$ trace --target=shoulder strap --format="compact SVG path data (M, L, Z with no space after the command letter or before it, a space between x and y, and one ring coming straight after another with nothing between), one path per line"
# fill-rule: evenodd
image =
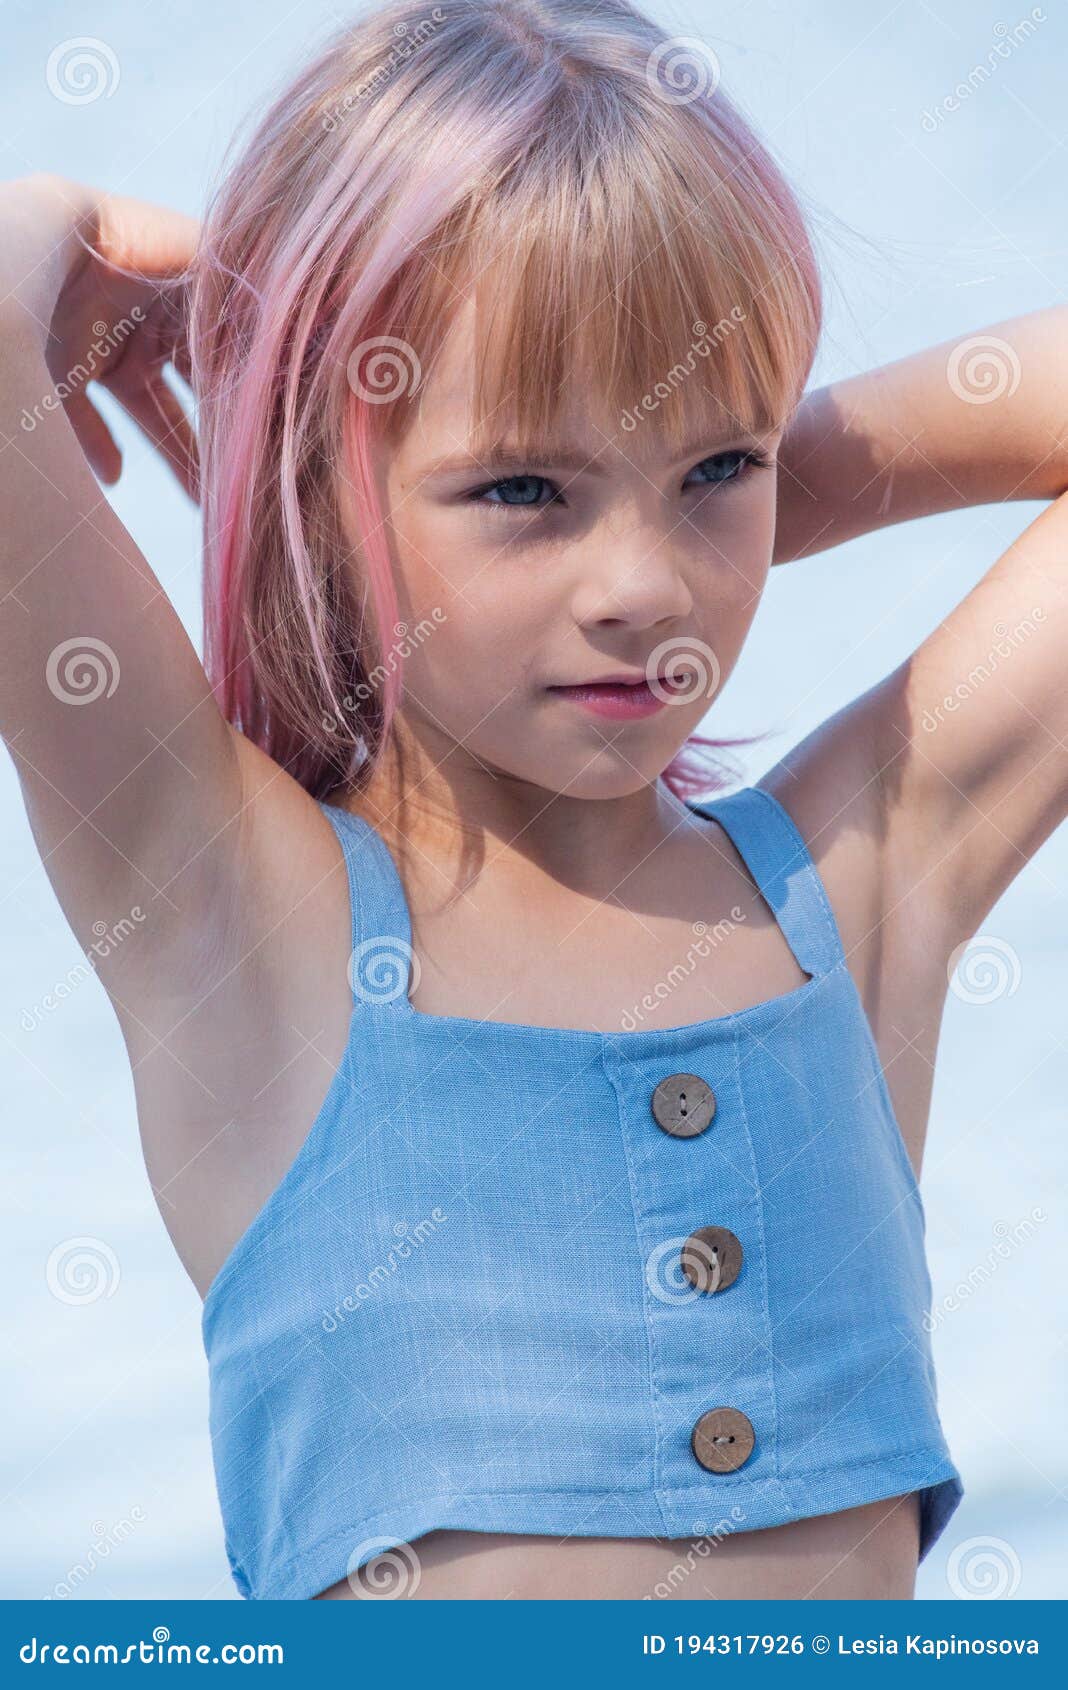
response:
M837 924L822 880L801 833L784 807L769 791L757 786L749 786L723 797L699 803L688 802L688 807L708 816L721 825L742 858L774 916L801 968L812 975L821 975L845 960Z
M406 1002L412 957L410 916L401 878L388 848L378 831L365 818L319 800L320 807L332 825L340 843L347 871L351 910L352 956L349 972L354 998L384 1006Z

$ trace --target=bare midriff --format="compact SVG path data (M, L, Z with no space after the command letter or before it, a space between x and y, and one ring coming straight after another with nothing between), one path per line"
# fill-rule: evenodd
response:
M422 1599L534 1599L912 1599L919 1549L919 1497L915 1492L759 1530L674 1540L510 1535L448 1530L434 1531L382 1555L321 1593L320 1599L395 1597Z

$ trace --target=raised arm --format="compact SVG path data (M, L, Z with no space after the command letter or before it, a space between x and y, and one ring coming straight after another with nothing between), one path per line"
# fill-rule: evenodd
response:
M937 511L1014 499L1051 499L1050 503L914 652L849 711L847 732L868 748L868 776L879 796L886 861L896 867L898 900L911 900L916 914L940 910L959 939L969 937L1004 890L1068 812L1068 693L1063 680L1068 635L1068 307L1057 307L993 325L809 395L785 438L777 563L830 547L863 532Z
M99 372L190 486L191 441L180 404L162 381L162 366L170 354L156 287L136 285L87 256L78 231L103 254L162 277L185 268L196 225L137 201L109 198L56 178L34 177L0 185L0 573L0 730L11 752L47 872L80 941L90 943L94 923L126 919L135 904L167 947L168 967L205 940L189 910L207 908L241 808L237 737L218 712L194 649L152 571L100 490L85 453L105 479L115 480L119 466L115 445L83 389L92 346L103 349Z
M1068 306L1057 306L991 325L811 392L803 399L781 442L777 526L773 563L780 564L833 547L872 530L942 511L1009 500L1052 499L1068 488Z

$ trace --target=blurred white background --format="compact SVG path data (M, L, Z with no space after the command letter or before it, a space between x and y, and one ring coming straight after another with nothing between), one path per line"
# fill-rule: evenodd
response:
M0 1035L5 1161L2 1193L7 1299L1 1337L5 1411L0 1453L0 1596L232 1597L212 1477L198 1299L171 1249L142 1168L129 1071L117 1025L62 916L38 860L9 760L0 769ZM1018 8L979 1L760 0L650 4L673 34L702 37L719 55L725 85L751 115L813 207L828 286L828 321L813 385L1065 298L1068 264L1064 206L1067 19L1058 6ZM1068 924L1068 830L1060 829L1017 880L982 928L1020 967L969 1001L948 995L923 1180L935 1307L955 1298L934 1332L944 1424L968 1494L919 1574L924 1598L1065 1596L1068 1582L1064 1202L1068 1154L1064 986ZM233 127L349 9L306 0L66 5L4 0L0 114L0 176L44 169L198 212ZM744 767L752 780L810 729L897 664L980 577L1040 507L1011 504L912 523L774 573L746 653L706 731L772 734ZM200 645L198 514L126 419L104 398L126 456L124 476L110 497ZM114 1255L109 1294L80 1305L49 1290L49 1256L79 1237ZM90 101L59 97L49 88L49 55L85 35L106 49L103 91Z

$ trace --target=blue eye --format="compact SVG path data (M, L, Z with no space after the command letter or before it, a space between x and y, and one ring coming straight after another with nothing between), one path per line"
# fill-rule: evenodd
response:
M520 474L497 480L468 494L469 501L483 507L497 510L538 512L552 505L562 505L563 501L560 491L549 478L537 474ZM704 472L708 478L701 482L684 482L683 491L695 486L713 487L741 479L748 467L770 467L773 460L756 448L730 450L715 454L701 461L690 474ZM542 498L544 490L549 490L549 498Z
M547 478L537 475L518 475L497 481L473 495L475 502L497 508L518 509L539 509L539 494L541 489L551 487L552 483ZM500 493L502 497L494 500L488 496L493 493ZM559 496L554 494L552 502ZM504 494L519 495L512 497Z
M699 471L711 471L705 485L713 486L740 479L747 467L769 467L771 460L760 451L739 449L720 453L701 461L692 473Z

